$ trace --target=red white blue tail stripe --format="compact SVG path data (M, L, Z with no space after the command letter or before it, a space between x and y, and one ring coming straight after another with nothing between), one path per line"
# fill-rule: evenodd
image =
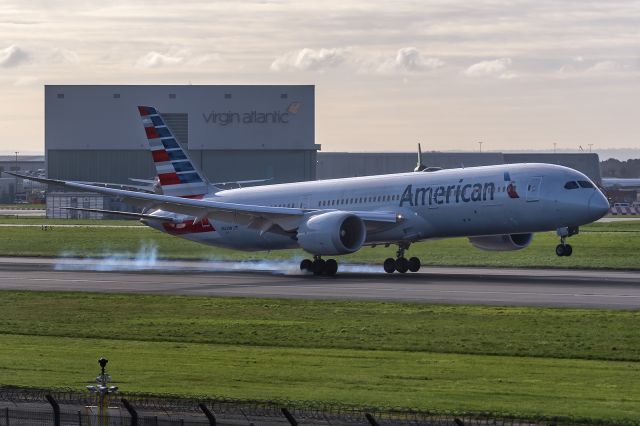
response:
M208 192L208 184L204 178L196 169L156 109L148 106L139 106L138 108L144 127L162 190L165 195L177 196L189 198L200 198Z

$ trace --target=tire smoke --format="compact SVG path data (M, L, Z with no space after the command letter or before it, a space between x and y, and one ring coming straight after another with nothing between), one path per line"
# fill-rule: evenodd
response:
M62 252L53 267L58 271L74 271L122 272L131 271L202 272L260 272L281 275L309 275L299 269L301 258L295 258L280 260L253 260L237 261L223 260L212 258L204 260L166 260L158 257L158 246L154 243L143 243L137 252L133 253L128 251L114 252L105 250L101 255L92 257L81 256L74 252ZM383 269L378 265L351 264L339 263L339 273L379 273Z

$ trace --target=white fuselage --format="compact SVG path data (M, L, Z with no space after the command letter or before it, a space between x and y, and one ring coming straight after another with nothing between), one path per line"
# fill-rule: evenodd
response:
M206 198L211 200L240 204L300 208L308 211L308 216L336 210L349 211L375 211L394 212L401 217L400 221L368 229L365 244L412 242L426 239L465 236L477 236L527 233L554 230L564 227L575 227L595 221L604 215L609 207L607 200L585 175L573 169L549 164L511 164L424 172L418 172L271 185L220 191ZM296 239L282 233L264 232L233 220L208 222L192 224L194 218L160 211L155 211L164 216L170 215L185 223L169 225L159 221L145 220L148 226L201 243L244 250L272 250L298 247ZM567 183L580 181L592 184L569 189L564 187Z

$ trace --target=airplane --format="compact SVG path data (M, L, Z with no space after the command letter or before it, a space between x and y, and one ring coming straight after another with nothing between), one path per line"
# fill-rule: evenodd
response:
M640 190L640 178L602 178L601 186L605 189L611 189L625 191L636 191Z
M145 224L159 231L204 244L248 251L301 248L313 257L301 260L300 269L316 275L335 275L338 269L337 260L322 258L353 253L366 246L398 246L396 256L387 258L382 266L387 273L417 272L421 265L418 257L405 258L405 253L414 242L454 237L467 237L472 245L480 249L496 251L520 250L530 245L534 232L556 231L561 240L554 251L559 256L571 256L573 249L565 240L578 233L580 226L598 220L610 210L606 198L587 176L573 169L557 165L533 163L511 164L358 177L256 186L225 190L211 184L191 160L157 110L150 106L138 106L139 112L157 173L162 194L91 185L84 183L11 174L20 177L76 190L94 192L117 197L142 209L142 213L135 213L83 208L74 209L136 217Z

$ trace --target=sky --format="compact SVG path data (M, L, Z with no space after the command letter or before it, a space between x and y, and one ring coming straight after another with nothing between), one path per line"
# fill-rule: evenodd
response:
M637 148L640 144L640 1L598 0L474 0L371 1L349 0L300 1L288 0L241 1L185 0L176 1L2 0L0 8L0 151L44 152L44 84L314 84L316 88L316 140L324 151L413 151L419 141L425 150L479 150L481 140L483 150L537 150L574 149L591 144L594 149Z

